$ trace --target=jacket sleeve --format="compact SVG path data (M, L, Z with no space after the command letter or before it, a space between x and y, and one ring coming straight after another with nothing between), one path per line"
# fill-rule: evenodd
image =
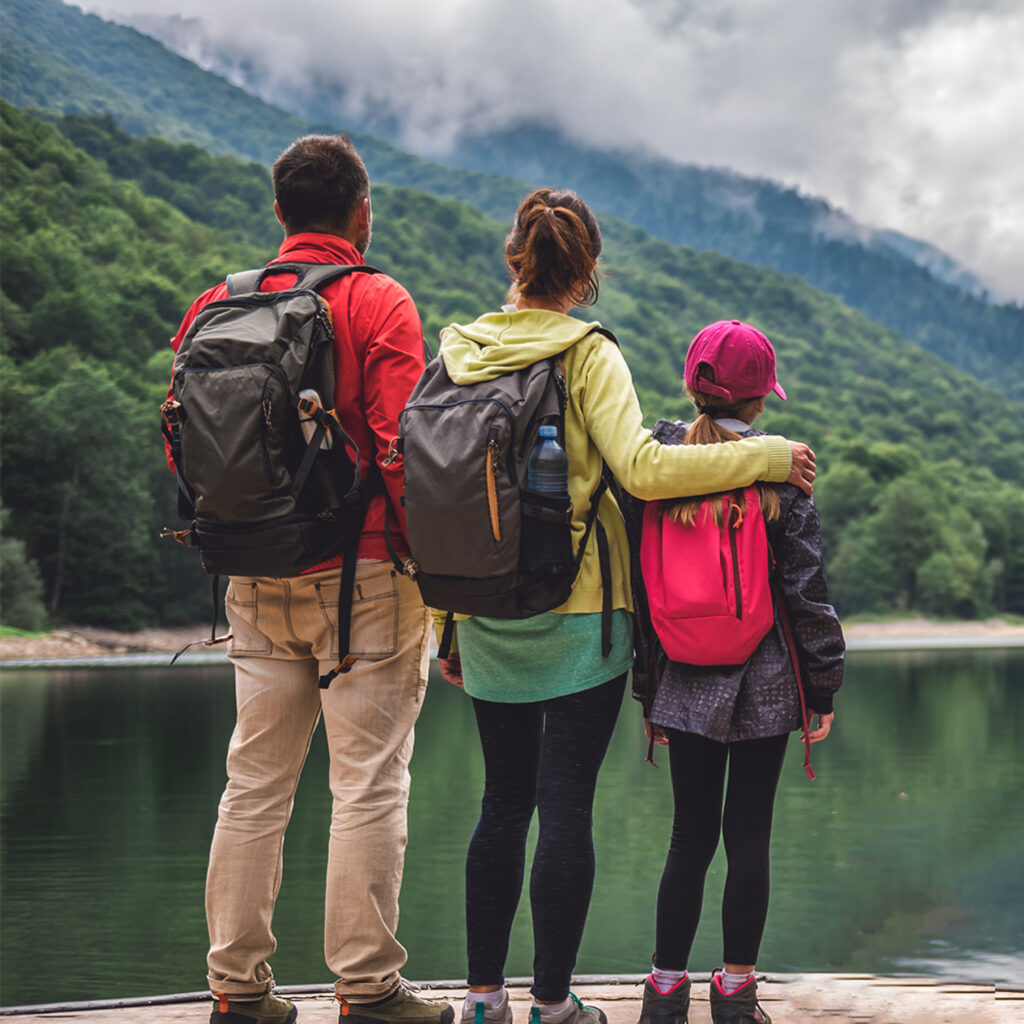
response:
M383 275L365 279L367 286L380 292L373 302L364 304L370 321L360 326L369 339L363 368L366 419L372 433L377 459L391 504L397 515L403 536L407 536L405 513L402 499L404 490L403 471L400 460L384 465L391 444L398 434L398 417L425 368L424 338L420 317L410 294L397 282Z
M642 414L628 367L617 345L603 338L585 358L579 394L586 430L617 479L630 494L644 500L697 495L747 486L757 480L785 482L791 470L791 453L786 439L770 435L713 445L667 446L654 441L651 431L643 427Z
M830 601L822 557L820 524L813 500L799 492L775 535L776 582L785 600L804 677L807 702L811 709L824 715L833 710L833 696L842 683L845 643L839 619Z

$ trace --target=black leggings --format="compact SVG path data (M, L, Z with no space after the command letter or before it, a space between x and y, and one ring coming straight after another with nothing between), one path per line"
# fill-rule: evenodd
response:
M469 985L502 985L510 933L521 892L525 866L527 836L535 807L539 816L539 835L530 881L535 956L533 993L539 1000L553 1002L567 998L592 892L595 862L592 834L592 806L597 777L621 706L626 678L625 674L591 689L550 700L520 704L473 700L485 761L486 776L481 815L469 846L465 871Z
M728 866L722 906L723 962L755 965L766 920L769 896L769 848L774 801L788 735L722 744L697 735L668 729L675 812L669 851L658 894L655 965L664 970L685 970L700 918L706 873L722 834L725 844ZM728 781L723 819L722 798L728 760Z

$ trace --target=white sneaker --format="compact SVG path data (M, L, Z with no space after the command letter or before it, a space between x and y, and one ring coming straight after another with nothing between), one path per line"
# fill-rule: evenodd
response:
M461 1024L513 1024L513 1016L510 1001L506 990L503 1000L498 1006L491 1008L482 1000L472 1001L473 993L469 993L463 1007L461 1018Z

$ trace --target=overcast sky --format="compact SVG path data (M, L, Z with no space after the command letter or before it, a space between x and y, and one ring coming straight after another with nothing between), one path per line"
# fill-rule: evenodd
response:
M347 88L347 102L395 111L410 149L441 156L463 129L499 128L515 120L542 116L585 142L619 146L636 144L681 161L730 167L746 174L770 177L827 199L870 226L893 228L940 246L986 280L1001 295L1024 303L1024 4L1019 0L368 0L176 0L75 0L80 7L123 21L149 15L199 19L207 36L258 56L282 84L300 90L312 80L339 81Z

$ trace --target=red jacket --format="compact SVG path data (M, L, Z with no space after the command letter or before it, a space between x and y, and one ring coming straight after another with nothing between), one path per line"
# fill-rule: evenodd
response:
M386 494L375 495L369 506L357 557L383 560L389 558L384 537L386 497L390 506L393 542L399 554L408 554L404 510L402 506L403 480L401 460L387 467L381 464L393 439L398 435L398 417L425 366L422 325L411 296L398 282L384 274L352 274L327 285L319 292L332 310L335 339L335 407L342 427L358 446L364 470L375 457L385 482ZM363 264L364 258L352 244L339 236L317 233L301 233L286 237L274 262L287 261L315 263ZM225 282L205 292L192 304L170 344L176 353L196 314L208 303L229 297ZM293 274L268 275L260 290L275 291L292 286ZM339 565L340 556L316 568Z

